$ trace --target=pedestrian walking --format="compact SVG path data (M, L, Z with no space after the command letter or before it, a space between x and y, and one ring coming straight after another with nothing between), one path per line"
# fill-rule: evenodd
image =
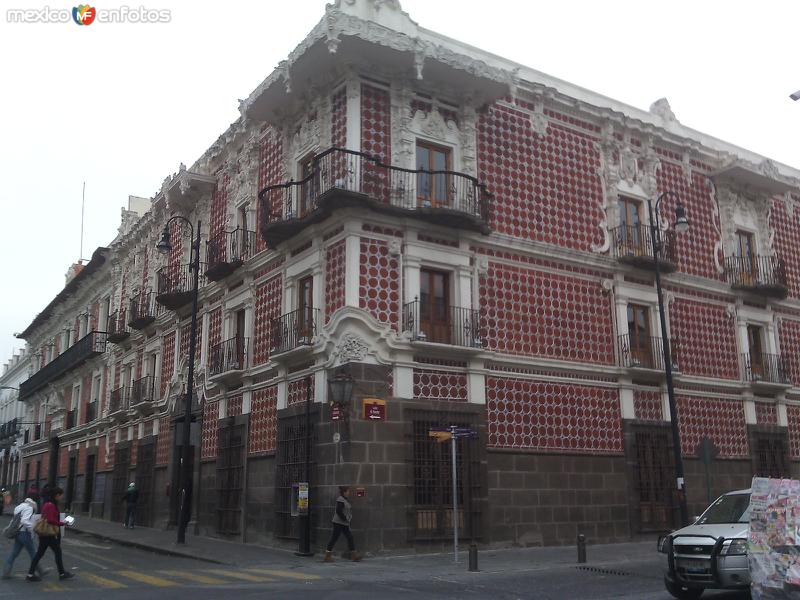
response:
M12 520L9 526L12 526L19 516L17 530L14 536L14 545L5 563L2 575L2 579L10 579L14 562L23 549L26 549L32 561L36 553L33 540L33 528L34 524L33 517L38 510L37 503L31 496L37 495L30 490L25 500L15 507ZM41 567L37 567L37 574L41 577L43 574Z
M43 504L41 516L35 525L34 530L39 537L39 546L28 571L27 580L31 582L40 581L40 577L35 574L39 562L49 547L53 550L60 580L71 579L74 575L65 571L62 558L60 528L68 523L59 519L59 510L57 505L63 494L63 490L57 486L49 489L49 500Z
M126 512L124 526L127 528L134 529L136 507L140 493L136 487L135 482L131 482L123 497L123 500L126 504Z
M352 508L349 499L350 491L348 486L339 486L339 495L336 500L335 511L332 520L333 528L330 540L327 545L324 560L326 562L332 562L332 551L340 535L344 535L347 541L350 559L357 562L361 560L361 556L356 550L353 536L350 529L350 525L352 518Z

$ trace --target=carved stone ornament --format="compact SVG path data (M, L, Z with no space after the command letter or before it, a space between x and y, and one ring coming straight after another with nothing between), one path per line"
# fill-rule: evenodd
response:
M549 120L547 116L542 112L536 111L531 117L532 128L535 133L542 136L546 136L548 130Z
M661 117L664 123L677 122L675 115L670 106L669 102L666 98L662 98L651 104L649 111L652 114Z
M484 256L479 256L475 259L477 271L480 276L484 276L488 273L489 269L489 261L488 257Z
M341 339L338 345L338 357L340 363L363 361L369 350L367 343L360 337L352 333L346 333Z
M786 192L783 198L785 206L786 211L790 219L794 219L794 211L796 202L793 196L790 192Z

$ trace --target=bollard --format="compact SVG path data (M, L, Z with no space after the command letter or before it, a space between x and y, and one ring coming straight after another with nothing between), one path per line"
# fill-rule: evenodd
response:
M577 546L578 558L577 563L586 563L586 536L583 534L578 534L577 539Z
M469 547L469 566L468 571L473 572L478 572L478 550L476 544L472 543Z

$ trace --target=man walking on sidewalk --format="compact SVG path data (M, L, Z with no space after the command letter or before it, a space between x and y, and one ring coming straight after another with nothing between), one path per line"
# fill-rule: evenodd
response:
M123 500L126 504L126 513L124 527L133 529L135 524L135 516L137 501L138 503L139 492L135 485L135 482L131 482L126 491Z
M6 561L3 570L2 579L10 579L14 562L23 549L26 549L32 561L36 554L33 539L33 516L38 510L36 501L29 496L37 495L30 490L27 498L14 509L14 516L19 515L19 528L14 538L14 545L11 552ZM41 567L38 566L37 573L40 577L43 575Z

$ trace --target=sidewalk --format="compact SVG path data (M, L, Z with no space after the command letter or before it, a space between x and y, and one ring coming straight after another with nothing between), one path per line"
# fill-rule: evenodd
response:
M91 536L163 555L176 556L225 565L239 566L263 564L267 563L306 570L329 567L322 560L323 553L319 551L314 557L296 557L293 550L232 542L187 534L187 545L176 545L176 530L166 531L142 527L127 530L117 523L79 516L75 527L68 529L67 536L72 532ZM483 549L479 550L479 570L484 573L508 573L577 566L577 549L573 546L554 547ZM468 563L467 544L460 546L459 563L454 563L452 552L429 554L398 553L391 555L367 556L363 563L353 563L337 558L336 564L353 572L395 571L420 575L425 572L442 576L466 573ZM643 565L651 566L659 561L655 540L643 542L633 542L587 546L587 568L635 571ZM340 544L337 554L345 547Z

